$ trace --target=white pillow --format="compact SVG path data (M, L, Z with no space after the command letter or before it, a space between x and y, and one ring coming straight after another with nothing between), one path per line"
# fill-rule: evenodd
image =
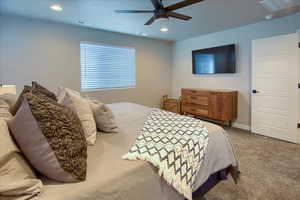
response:
M108 133L115 133L119 132L115 118L110 108L103 103L100 102L96 100L92 100L88 99L89 104L93 112L97 127L98 130Z
M62 88L58 95L58 103L60 103L72 109L78 116L82 124L84 131L86 139L88 145L94 145L96 140L97 132L95 120L94 121L93 113L91 109L87 100L79 95L79 93L67 88Z

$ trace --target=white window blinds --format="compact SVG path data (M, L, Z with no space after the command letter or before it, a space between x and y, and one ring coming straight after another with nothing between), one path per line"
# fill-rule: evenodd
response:
M81 89L83 90L105 89L114 88L127 88L136 86L135 49L131 48L118 47L99 44L87 43L80 43L81 55Z

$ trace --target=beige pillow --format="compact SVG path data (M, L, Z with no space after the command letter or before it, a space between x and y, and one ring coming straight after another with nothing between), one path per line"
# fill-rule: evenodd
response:
M88 145L94 145L96 140L97 132L96 125L91 108L90 109L88 100L82 97L75 92L69 89L65 88L63 89L65 94L63 97L60 97L58 102L72 109L78 116L82 124L86 139Z
M0 95L0 99L4 100L9 106L9 107L13 106L16 102L18 97L16 94L2 94L4 95Z
M65 88L61 86L59 87L58 88L56 96L58 100L58 102L61 102L65 96L66 94L67 89L68 91L73 93L79 96L80 96L80 93L74 90L67 88Z
M13 116L12 115L9 111L9 104L5 101L1 99L0 100L0 118L2 118L6 120L10 120Z
M15 144L11 136L10 135L9 130L7 124L7 122L2 118L0 118L0 157L3 157L11 153L12 152L20 152L16 145Z
M41 192L42 188L42 182L36 178L34 173L28 164L20 153L19 149L17 147L10 136L6 121L0 118L0 200L2 196L28 196L28 198Z
M41 180L37 179L34 173L21 154L17 153L18 152L14 152L4 157L0 157L0 196L28 196L28 197L37 195L42 191L43 185Z
M94 117L96 122L97 128L98 130L109 133L117 133L118 131L118 129L116 121L114 116L110 108L103 103L100 102L96 100L88 100L90 106L93 112Z
M73 182L85 180L87 164L87 147L83 130L80 121L75 113L69 108L58 103L42 94L38 96L29 92L23 95L23 100L17 113L12 120L8 122L9 127L18 145L33 167L48 178L63 182Z

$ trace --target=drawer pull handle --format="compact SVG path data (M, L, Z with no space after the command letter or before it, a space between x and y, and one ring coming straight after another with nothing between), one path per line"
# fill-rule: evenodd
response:
M191 97L191 99L197 99L197 97Z

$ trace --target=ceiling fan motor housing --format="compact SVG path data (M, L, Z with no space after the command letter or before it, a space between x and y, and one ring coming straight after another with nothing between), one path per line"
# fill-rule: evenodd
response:
M169 18L169 17L167 13L166 9L162 8L163 9L156 9L154 12L156 18Z
M156 20L161 18L165 18L167 19L170 17L178 19L187 21L191 19L192 19L192 17L175 12L173 11L201 2L205 0L184 0L180 2L176 3L166 7L164 7L162 0L150 0L152 3L155 9L153 10L118 10L115 12L122 13L154 13L154 17L153 15L145 24L146 25L150 25Z

